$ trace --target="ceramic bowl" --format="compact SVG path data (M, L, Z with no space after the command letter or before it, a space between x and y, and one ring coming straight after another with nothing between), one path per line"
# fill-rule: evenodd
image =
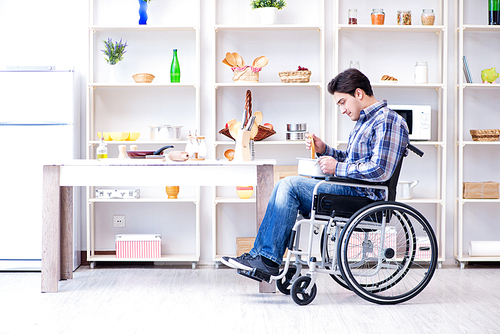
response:
M115 141L124 141L128 139L130 134L129 132L110 132L110 137Z
M103 137L105 141L110 141L112 140L110 136L110 132L102 132ZM97 132L98 138L101 138L101 132Z
M237 195L242 199L249 199L253 194L253 187L251 186L237 186L236 189Z
M140 132L130 132L129 139L128 137L127 141L133 141L137 140L140 136Z

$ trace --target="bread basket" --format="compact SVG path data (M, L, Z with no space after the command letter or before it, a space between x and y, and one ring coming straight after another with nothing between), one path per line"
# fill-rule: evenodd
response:
M306 71L302 70L300 71L283 71L278 73L280 77L282 83L305 83L309 82L311 74L311 71L307 70Z
M498 141L500 136L500 129L483 129L479 130L470 130L470 133L472 137L473 141Z
M155 77L154 75L147 73L139 73L133 75L133 78L136 83L151 83Z

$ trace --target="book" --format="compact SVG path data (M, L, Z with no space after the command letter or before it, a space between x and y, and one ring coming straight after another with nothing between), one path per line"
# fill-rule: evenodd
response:
M472 77L471 76L470 71L467 60L466 56L463 56L463 69L465 78L467 83L473 83Z

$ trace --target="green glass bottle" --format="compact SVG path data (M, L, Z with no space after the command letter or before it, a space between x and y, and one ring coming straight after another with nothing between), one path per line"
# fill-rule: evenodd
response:
M180 81L180 67L177 54L177 49L174 49L173 52L173 56L170 73L171 81L173 83L181 82Z

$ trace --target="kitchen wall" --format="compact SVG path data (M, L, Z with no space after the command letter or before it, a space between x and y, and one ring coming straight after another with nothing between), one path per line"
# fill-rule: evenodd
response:
M81 75L81 108L82 131L85 124L86 96L85 86L87 74L88 52L88 37L87 33L88 15L88 0L80 0L53 2L43 2L36 0L25 0L21 2L0 1L0 68L10 65L54 65L58 67L74 67ZM449 32L448 123L448 157L449 161L447 174L448 186L447 193L448 207L446 226L446 262L453 263L453 199L454 195L453 172L453 100L454 96L453 83L453 15L454 1L450 0ZM202 0L201 69L211 69L216 60L212 59L213 9L213 0ZM210 70L201 73L201 133L207 136L209 141L213 136L210 119L213 94L212 75ZM206 201L202 201L201 256L201 263L211 263L212 246L211 241L211 214L212 206ZM332 18L326 17L326 79L333 77L332 68ZM99 238L103 238L104 249L113 244L115 231L110 229ZM327 117L327 134L331 128L330 123L331 101L327 93L326 103ZM287 53L287 63L302 65L294 53ZM491 56L478 50L476 57L483 57L485 63L491 63ZM85 237L85 217L82 217L82 244L86 246ZM486 16L486 1L478 1L484 9L478 10L478 14ZM210 200L211 193L209 189L202 189L202 197ZM385 45L388 52L399 45L390 42ZM331 14L333 3L327 0L326 12ZM122 8L116 6L116 12L119 16ZM482 104L493 108L486 99ZM150 10L154 10L154 2L167 0L154 0ZM251 210L245 209L246 215L252 215ZM500 227L493 231L488 231L498 234ZM412 54L413 50L407 49L408 55ZM82 144L82 156L86 155ZM372 7L371 2L367 2L366 6ZM122 0L129 2L136 2L136 0ZM276 159L281 159L278 151ZM151 45L152 53L156 46ZM164 56L169 61L170 55ZM286 89L279 92L286 94ZM133 214L140 215L140 211ZM483 238L488 239L486 234Z

